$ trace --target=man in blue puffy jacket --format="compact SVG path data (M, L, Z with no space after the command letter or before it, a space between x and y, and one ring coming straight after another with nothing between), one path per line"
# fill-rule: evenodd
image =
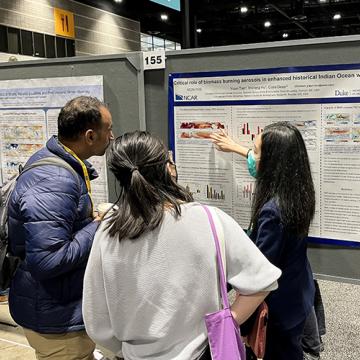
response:
M38 359L93 359L94 344L85 332L81 309L82 301L83 278L94 235L100 220L93 216L90 181L98 176L86 159L94 155L103 155L113 137L111 115L105 104L95 98L83 96L69 101L62 109L58 118L58 135L49 139L45 147L36 153L28 160L28 164L49 156L59 157L67 162L75 171L54 164L35 167L24 173L19 179L11 196L9 208L9 239L12 252L23 260L12 281L9 298L9 306L12 317L23 328L30 345L34 348Z

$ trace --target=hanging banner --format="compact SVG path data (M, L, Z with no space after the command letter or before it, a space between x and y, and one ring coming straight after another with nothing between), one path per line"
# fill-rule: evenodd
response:
M233 217L245 228L249 226L251 205L255 183L248 173L245 159L238 155L217 151L209 139L210 134L223 129L237 142L251 148L255 137L269 124L280 121L288 121L298 127L305 141L309 155L316 192L316 212L310 231L310 241L360 247L360 64L321 66L195 73L169 74L169 123L171 132L170 143L175 155L181 184L188 188L196 200L219 207Z

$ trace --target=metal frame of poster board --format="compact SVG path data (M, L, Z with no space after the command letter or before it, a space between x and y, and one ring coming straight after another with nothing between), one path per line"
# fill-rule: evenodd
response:
M272 68L248 70L238 70L211 72L177 73L173 73L169 74L169 89L168 94L169 108L169 146L174 155L174 159L176 159L175 142L175 128L174 107L179 106L189 107L194 106L204 107L209 106L253 105L277 105L300 104L313 104L360 103L360 97L338 97L316 98L292 99L249 100L199 101L176 101L173 84L175 79L207 78L218 77L253 75L299 73L305 72L307 73L325 71L360 70L360 63L355 64L345 64L327 65ZM360 247L360 241L342 240L311 236L307 239L312 243L330 245L335 245L349 247Z

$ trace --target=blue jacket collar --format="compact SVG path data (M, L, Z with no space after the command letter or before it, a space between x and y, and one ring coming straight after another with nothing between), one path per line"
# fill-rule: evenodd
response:
M61 145L57 137L58 136L53 136L47 141L46 145L47 149L54 154L60 157L70 164L83 178L84 176L81 165L80 164L72 155L65 151L63 147ZM90 180L96 179L98 176L98 174L94 167L87 161L85 160L84 162L87 168L89 174Z

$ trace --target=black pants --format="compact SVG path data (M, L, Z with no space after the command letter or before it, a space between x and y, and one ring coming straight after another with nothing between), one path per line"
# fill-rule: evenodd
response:
M301 344L302 333L304 327L305 321L301 323L295 327L291 329L286 330L280 329L272 324L269 320L267 331L266 349L265 354L264 360L303 360L303 352Z
M313 354L317 356L320 354L321 344L321 340L318 327L318 324L314 307L313 307L311 311L306 320L303 332L302 339L302 347L304 352Z
M323 303L321 294L319 286L317 280L314 280L315 288L315 297L314 306L317 320L318 324L318 328L320 336L321 336L325 335L326 331L325 315Z
M320 352L322 349L322 343L321 336L326 333L325 316L323 304L319 286L317 281L314 279L315 287L315 293L314 306L311 311L306 320L303 332L302 345L304 352L309 353L313 355L319 356Z

